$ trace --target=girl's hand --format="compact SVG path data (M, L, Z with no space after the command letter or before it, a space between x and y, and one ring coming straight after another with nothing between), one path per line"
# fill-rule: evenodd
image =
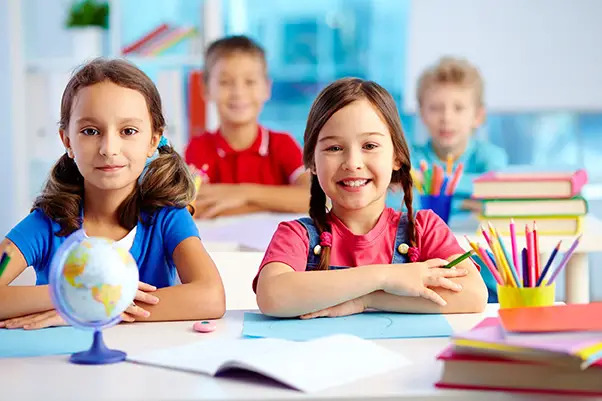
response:
M412 296L421 297L432 301L444 307L447 303L442 297L429 287L436 287L445 288L457 292L461 291L461 286L448 278L455 277L460 277L468 274L467 270L463 269L447 268L439 268L450 263L446 260L442 259L432 259L424 262L391 265L386 267L386 272L383 287L384 291L394 295L403 296Z
M300 316L301 319L311 319L319 317L334 317L345 316L364 312L367 307L366 300L365 296L350 300L337 305L314 312L306 314Z
M0 322L0 328L14 329L21 328L28 330L40 329L42 328L67 325L63 318L59 315L57 311L53 309L48 311L36 313L15 318L8 319Z
M122 313L121 317L123 321L134 322L138 318L150 317L150 312L136 304L139 303L154 305L159 302L159 298L149 293L156 290L156 287L146 283L140 281L138 287L135 297L134 302Z
M199 211L198 217L204 219L213 218L229 210L239 208L245 206L249 200L244 185L220 184L208 184L203 186L197 195L195 206Z

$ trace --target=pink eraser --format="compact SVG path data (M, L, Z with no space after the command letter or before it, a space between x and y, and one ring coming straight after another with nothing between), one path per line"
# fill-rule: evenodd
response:
M195 331L203 333L208 333L213 331L216 329L216 325L214 322L208 321L199 321L194 323L193 328Z

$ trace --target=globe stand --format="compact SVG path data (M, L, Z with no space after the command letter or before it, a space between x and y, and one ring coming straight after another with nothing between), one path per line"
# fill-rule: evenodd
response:
M93 365L114 363L124 361L126 358L126 353L121 351L109 349L105 344L103 338L102 331L96 329L94 332L92 347L88 350L72 354L69 361L76 364L84 364Z

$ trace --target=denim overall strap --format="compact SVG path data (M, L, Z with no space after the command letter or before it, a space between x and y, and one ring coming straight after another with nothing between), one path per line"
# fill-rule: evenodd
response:
M399 223L397 229L393 251L393 256L390 264L396 264L409 263L410 261L407 253L403 254L399 251L400 244L406 244L410 246L407 233L408 221L407 215L405 212L400 218Z
M309 248L308 253L307 266L306 270L312 270L316 269L319 265L320 261L320 256L314 254L314 248L319 244L320 240L318 231L312 219L308 217L304 217L297 220L300 224L304 226L308 234L309 242Z
M314 224L312 219L307 217L296 220L304 226L307 231L309 239L309 246L307 263L306 267L306 271L316 270L319 266L320 262L320 255L315 255L314 248L320 243L320 239L318 231ZM330 270L346 269L350 267L346 266L339 266L331 265L327 268Z

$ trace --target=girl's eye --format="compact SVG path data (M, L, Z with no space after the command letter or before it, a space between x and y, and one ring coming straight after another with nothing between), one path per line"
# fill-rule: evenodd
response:
M457 112L460 112L464 110L464 106L462 105L456 105L455 108Z
M122 132L125 136L129 136L134 135L138 132L136 129L132 128L125 128Z
M255 85L256 81L254 80L247 80L246 83L246 85L250 86Z
M369 144L365 144L364 147L367 150L372 150L377 148L378 146L378 145L371 143L367 143Z
M339 146L333 145L335 146L331 146L326 149L326 151L331 152L336 152L341 150L343 149Z
M99 133L99 131L93 128L85 128L87 129L83 129L81 132L83 135L90 136L98 135Z

